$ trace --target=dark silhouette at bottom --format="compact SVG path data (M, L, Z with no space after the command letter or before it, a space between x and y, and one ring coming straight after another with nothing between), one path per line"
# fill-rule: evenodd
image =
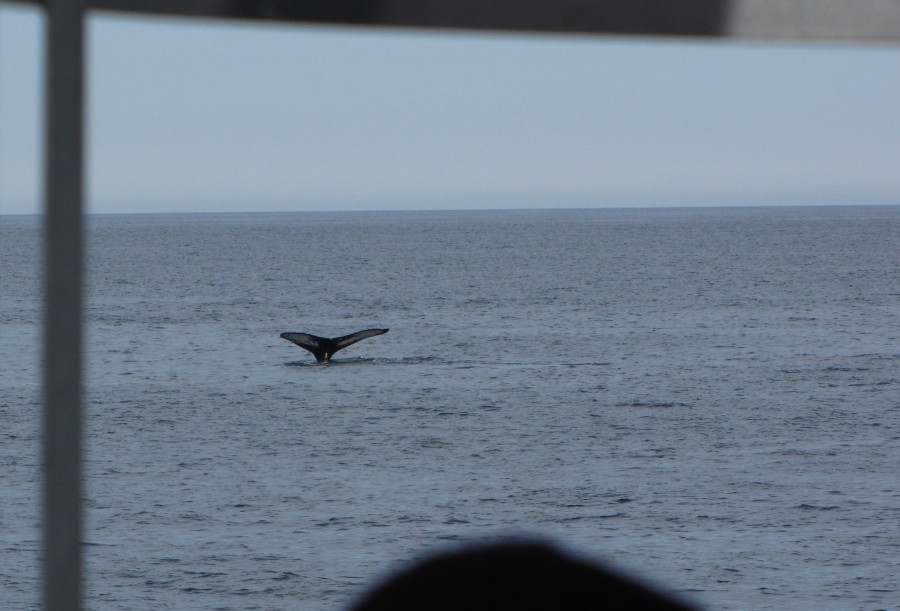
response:
M623 610L689 611L696 609L604 567L570 556L545 543L517 542L476 547L436 555L400 573L374 589L353 607L352 611L436 611Z

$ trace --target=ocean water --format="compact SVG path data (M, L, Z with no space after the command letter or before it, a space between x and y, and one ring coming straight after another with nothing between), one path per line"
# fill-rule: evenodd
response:
M900 599L900 207L779 208L94 216L89 220L86 411L86 608L94 610L227 609L341 609L392 570L437 549L495 537L534 535L629 571L710 609L895 609ZM37 609L39 578L39 250L36 218L0 218L0 609ZM336 336L369 327L390 327L390 333L355 344L326 365L277 336L285 330Z

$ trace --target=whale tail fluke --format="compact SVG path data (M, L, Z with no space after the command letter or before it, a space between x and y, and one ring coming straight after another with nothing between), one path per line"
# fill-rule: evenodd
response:
M390 329L367 329L347 335L334 338L327 338L300 332L289 332L281 333L280 337L287 340L312 353L319 363L329 361L335 352L358 342L364 339L386 333Z

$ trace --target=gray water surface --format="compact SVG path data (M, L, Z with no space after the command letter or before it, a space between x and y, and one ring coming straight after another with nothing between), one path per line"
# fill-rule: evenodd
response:
M535 534L632 571L710 609L888 609L900 602L900 207L787 208L96 216L90 218L86 403L87 609L340 609L389 571L435 549L501 535ZM37 608L39 529L39 273L36 218L0 217L0 424L0 608ZM317 365L310 354L277 337L284 330L339 336L368 326L392 329L340 352L331 364Z

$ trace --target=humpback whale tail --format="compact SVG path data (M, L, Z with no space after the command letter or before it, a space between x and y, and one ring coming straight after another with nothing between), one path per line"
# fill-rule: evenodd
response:
M327 338L300 332L289 332L281 333L280 337L287 340L312 353L319 363L329 361L335 352L367 338L386 333L390 329L367 329L343 336L332 338Z

